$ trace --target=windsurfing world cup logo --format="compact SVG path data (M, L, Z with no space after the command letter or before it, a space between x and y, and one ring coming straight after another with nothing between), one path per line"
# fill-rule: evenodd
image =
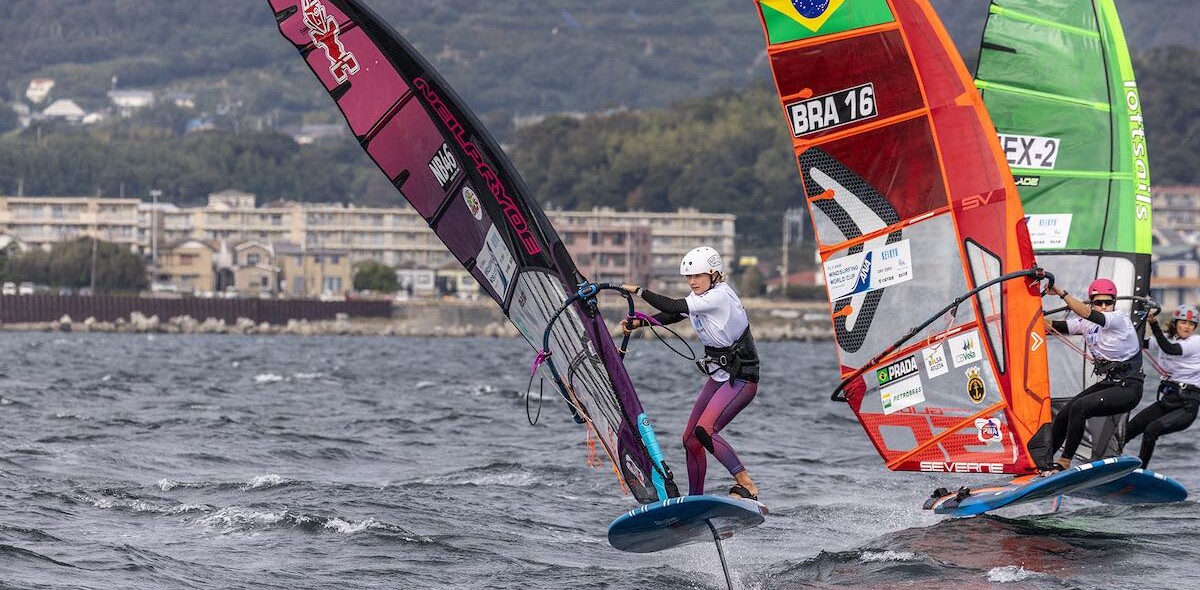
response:
M303 0L303 21L308 28L310 37L316 46L322 48L329 62L329 70L339 84L346 82L349 76L358 72L360 68L356 58L352 52L346 51L339 37L341 31L336 19L328 15L324 5L318 0Z
M508 223L517 234L526 252L530 255L536 255L542 252L540 243L514 200L507 192L506 188L499 176L486 161L476 145L466 138L466 131L450 111L432 86L423 78L414 78L413 85L421 91L427 103L437 114L453 135L459 146L475 164L477 171L487 184L488 188L501 207Z

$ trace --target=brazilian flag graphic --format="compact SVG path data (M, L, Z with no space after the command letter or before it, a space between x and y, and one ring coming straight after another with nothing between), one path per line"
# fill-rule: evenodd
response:
M894 19L886 0L759 0L768 32L770 44L782 43L861 28L890 22Z

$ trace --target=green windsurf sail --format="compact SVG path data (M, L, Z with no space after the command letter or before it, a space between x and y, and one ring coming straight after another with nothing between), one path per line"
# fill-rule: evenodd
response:
M1053 273L1063 287L1085 297L1081 291L1096 277L1112 278L1122 297L1149 295L1151 243L1151 196L1147 146L1140 99L1126 42L1113 0L992 0L982 42L976 84L994 122L1020 194L1039 265ZM1065 401L1096 380L1080 353L1084 346L1080 337L1050 339L1049 346L1052 398ZM1125 417L1093 419L1080 459L1115 455ZM1134 302L1126 300L1122 304L1133 313ZM1059 301L1046 299L1048 310Z

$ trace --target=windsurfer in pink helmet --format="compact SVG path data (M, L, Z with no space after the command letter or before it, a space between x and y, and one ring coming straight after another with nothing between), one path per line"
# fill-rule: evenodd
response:
M720 254L712 247L698 247L687 253L681 262L680 274L686 277L692 292L680 300L665 296L631 285L622 285L623 289L640 296L659 311L653 318L661 324L669 324L689 318L705 349L705 358L697 364L708 377L698 396L683 434L689 477L689 495L703 494L707 463L706 452L713 454L735 478L736 483L729 491L730 495L757 501L758 489L732 447L718 433L755 398L759 377L759 361L747 314L737 294L724 279L724 266ZM642 320L631 320L624 325L626 332L647 325Z
M1116 310L1117 289L1113 281L1100 277L1090 284L1087 291L1088 301L1084 302L1057 286L1051 289L1077 317L1054 321L1046 320L1047 330L1083 336L1094 365L1094 372L1101 379L1079 393L1057 412L1052 422L1050 447L1040 467L1045 475L1068 468L1082 440L1087 420L1092 417L1118 415L1133 410L1141 400L1144 375L1142 371L1141 342L1129 313ZM1053 455L1061 446L1063 454L1054 462Z
M1142 435L1139 455L1144 467L1148 466L1159 436L1187 429L1195 420L1200 409L1200 336L1194 335L1200 317L1200 311L1190 305L1181 305L1174 312L1166 335L1155 319L1157 312L1153 310L1147 317L1153 336L1147 344L1152 351L1157 350L1157 361L1165 374L1158 389L1159 399L1136 415L1129 423L1126 435L1126 440Z

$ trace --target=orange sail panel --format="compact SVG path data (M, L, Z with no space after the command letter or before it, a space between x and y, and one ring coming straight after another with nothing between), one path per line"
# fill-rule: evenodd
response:
M1031 279L1004 280L980 291L908 340L904 336L963 294L1007 274L1036 266L1019 198L989 117L951 40L926 0L758 0L771 66L795 152L821 254L842 378L850 378L848 401L888 467L894 470L1023 473L1035 468L1025 444L1049 417L1045 349L1038 285Z

